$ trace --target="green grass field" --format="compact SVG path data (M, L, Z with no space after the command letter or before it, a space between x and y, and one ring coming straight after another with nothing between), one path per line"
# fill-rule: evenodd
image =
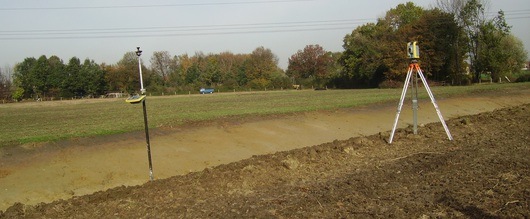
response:
M212 95L187 95L156 97L147 97L147 108L150 128L158 127L182 125L188 122L201 121L233 116L239 117L289 113L346 108L377 103L398 103L402 89L365 89L363 90L338 90L316 91L310 90L298 91L292 90L284 91L226 93L216 93ZM142 104L131 105L126 103L123 99L101 99L79 100L44 102L31 102L0 105L0 146L14 145L37 142L53 141L72 138L115 134L143 130ZM518 83L516 84L499 84L451 87L432 87L435 98L446 98L471 94L475 95L485 93L493 93L513 90L530 89L530 83ZM419 91L420 98L429 98L422 87Z

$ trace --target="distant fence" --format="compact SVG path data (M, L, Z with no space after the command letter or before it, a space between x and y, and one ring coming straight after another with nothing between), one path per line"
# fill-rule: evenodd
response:
M120 92L114 92L112 93L108 93L103 97L108 98L120 98L125 96L125 94Z

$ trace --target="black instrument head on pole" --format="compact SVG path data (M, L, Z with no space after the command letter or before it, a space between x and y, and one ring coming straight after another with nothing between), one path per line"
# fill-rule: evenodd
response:
M141 56L142 50L141 52L140 47L137 47L136 55L139 56Z

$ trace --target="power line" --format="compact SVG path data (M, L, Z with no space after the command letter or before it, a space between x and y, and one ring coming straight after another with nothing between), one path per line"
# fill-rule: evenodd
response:
M515 10L503 11L505 19L509 19L514 17L511 16L518 16L514 18L518 18L521 16L525 16L530 15L530 9L523 9L519 10ZM491 18L492 17L496 17L498 14L498 12L487 12L486 15L487 16Z
M285 22L256 23L240 24L232 24L210 25L198 25L176 26L147 27L117 28L102 28L80 29L47 29L38 30L40 29L30 30L0 30L0 35L7 34L16 34L18 33L23 34L25 33L38 34L50 32L51 33L58 32L56 33L65 32L77 32L84 33L82 32L103 31L112 31L116 32L123 31L136 31L143 30L154 31L171 30L175 31L182 30L220 29L255 28L280 27L311 26L324 25L351 24L356 24L363 23L375 20L376 19L345 19L341 20L333 20L311 21Z
M505 14L512 13L529 13L530 11L530 9L520 9L518 10L507 10L509 11L502 10ZM486 14L498 14L498 12L486 12ZM501 11L500 9L499 11Z
M0 31L0 40L20 40L43 39L71 39L94 38L142 37L158 37L181 36L223 35L230 34L267 33L289 32L333 30L344 29L354 29L357 25L367 23L369 19L352 19L348 20L334 20L312 21L265 23L235 24L215 25L173 26L175 27L155 27L133 28L109 28L87 29L69 29L37 30L5 31Z
M301 2L316 1L314 0L270 0L266 1L262 0L263 1L244 1L222 2L196 3L167 4L159 5L129 5L107 6L88 6L66 7L43 7L39 8L35 7L6 8L0 8L0 11L17 11L40 10L82 10L105 9L116 9L139 8L148 8L171 7L182 7L205 6L209 6L232 5L242 5L261 4L282 3Z
M132 35L128 34L122 35L106 35L84 36L80 35L74 36L53 36L47 37L43 36L35 37L0 37L0 40L31 40L54 39L85 39L108 38L125 38L152 37L161 37L184 36L196 36L217 35L240 34L265 33L293 32L316 31L338 30L343 29L352 29L352 26L339 26L337 27L330 27L308 28L287 29L265 30L251 30L231 31L209 32L202 32L180 33L156 34L142 34Z
M27 40L50 39L79 39L102 38L117 38L121 37L125 38L136 37L159 37L182 36L194 36L215 35L238 34L263 33L295 32L308 31L321 31L345 29L353 29L360 24L376 21L378 19L343 19L341 20L304 21L292 22L262 23L234 24L210 25L165 26L151 27L110 28L61 29L9 30L0 30L0 40ZM530 8L521 10L505 11L505 17L507 20L518 19L526 19L530 18Z
M512 16L508 17L505 17L506 20L522 19L526 19L530 18L530 15L525 15L527 16L518 16L510 17Z

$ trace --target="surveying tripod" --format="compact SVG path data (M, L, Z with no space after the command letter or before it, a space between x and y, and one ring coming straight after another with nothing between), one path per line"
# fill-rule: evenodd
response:
M391 134L389 140L389 144L391 144L393 140L394 135L397 125L400 114L410 81L412 81L412 87L415 89L412 92L413 114L413 130L414 134L417 134L417 112L418 106L417 95L418 83L417 76L419 75L435 109L440 120L444 128L449 140L453 140L453 139L447 126L440 111L432 93L429 87L420 67L416 58L419 58L419 55L414 55L414 57L411 61L405 81L397 111L396 116ZM414 78L412 77L414 74Z

